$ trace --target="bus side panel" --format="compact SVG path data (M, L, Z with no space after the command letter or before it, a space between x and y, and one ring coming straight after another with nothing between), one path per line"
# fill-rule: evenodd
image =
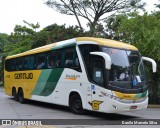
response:
M5 84L4 82L4 90L7 95L12 96L12 88L14 87L16 88L16 92L18 93L18 89L21 88L23 89L24 94L24 98L29 99L31 98L33 89L35 88L37 81L41 73L41 70L31 70L29 71L21 71L9 72L5 71L4 80Z
M60 94L59 92L60 99L59 102L64 105L69 106L69 97L72 92L76 92L80 95L83 105L84 108L86 108L86 84L88 80L87 81L87 77L85 77L84 73L76 71L76 70L66 68L63 73L59 81L63 87L59 87L59 90ZM56 99L53 99L53 103L54 101ZM57 85L57 89L58 91L58 87ZM60 90L64 90L62 91L60 91Z
M36 100L46 102L57 104L61 105L68 106L69 101L69 97L70 93L74 91L74 92L78 92L82 99L83 104L86 109L86 102L86 87L84 83L85 83L86 79L82 73L72 69L65 68L64 71L61 72L61 76L59 73L59 79L56 80L58 81L54 83L50 83L54 86L53 84L57 84L55 86L55 88L50 95L35 95L35 93L32 97L33 100ZM53 75L52 79L55 80Z
M11 84L12 82L11 77L9 73L10 72L8 72L4 70L4 90L5 94L6 94L10 96L12 96L12 88Z
M59 80L63 72L64 68L54 68L56 69L51 69L43 70L40 75L37 82L35 87L33 91L32 92L32 97L31 99L40 101L52 103L52 99L54 98L58 98L59 93L56 89L57 87L61 85L61 82L60 84ZM62 86L60 91L64 90Z

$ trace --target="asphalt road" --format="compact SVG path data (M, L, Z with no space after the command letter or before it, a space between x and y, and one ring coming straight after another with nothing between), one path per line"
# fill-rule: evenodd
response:
M76 115L70 112L69 108L67 107L56 105L39 102L28 100L25 104L21 104L18 102L14 101L12 97L5 95L2 88L0 88L0 119L10 119L14 120L16 119L22 121L29 121L33 119L39 121L43 121L42 124L46 124L52 122L50 126L47 127L51 127L60 128L58 127L69 128L73 127L76 128L91 127L96 128L97 126L106 128L107 127L111 127L113 124L112 128L122 127L124 128L128 128L127 125L132 125L132 128L137 127L143 127L147 128L154 127L160 127L160 125L135 125L131 124L135 122L132 121L138 121L142 122L147 121L145 122L149 123L149 121L154 121L153 123L158 121L160 124L160 108L149 108L145 110L138 111L132 112L128 112L116 114L108 114L92 112L87 112L86 115ZM31 126L16 126L19 128L24 128L29 127ZM0 126L0 128L9 128L9 126ZM41 126L34 126L36 128ZM11 128L15 126L10 126ZM154 120L154 119L158 119L159 120ZM58 124L62 123L62 125ZM122 124L124 125L119 125Z

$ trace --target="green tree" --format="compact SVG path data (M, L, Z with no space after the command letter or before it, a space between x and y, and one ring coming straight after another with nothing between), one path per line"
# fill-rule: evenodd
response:
M2 83L3 79L3 73L4 69L3 71L4 67L4 57L5 59L4 54L4 47L8 42L8 35L6 34L0 33L0 85Z
M105 17L103 16L106 14L111 15L111 13L119 12L120 11L124 10L127 12L133 10L131 9L140 8L142 9L145 5L146 4L140 1L142 0L98 0L100 1L96 0L48 0L44 3L50 7L55 9L62 14L73 15L75 16L78 22L79 26L81 30L83 29L80 21L78 16L85 18L88 22L88 25L90 29L90 36L92 36L95 34L97 24L99 27L99 22L104 20Z
M75 26L71 26L67 27L65 25L61 25L53 24L51 25L50 25L45 28L39 32L36 33L33 39L32 46L32 48L40 47L41 46L52 43L60 41L69 39L74 38L79 36L83 36L86 34L82 32L77 28L79 27Z
M125 33L119 32L119 28L120 26L123 21L124 20L128 19L128 16L125 14L118 14L120 15L115 15L111 17L110 17L105 21L106 23L105 28L106 26L106 33L105 34L106 38L117 40L122 40L122 38L124 42L125 37L124 39L123 37Z
M26 21L23 22L29 26L29 27L18 25L15 26L14 30L8 38L9 42L8 43L4 48L5 54L5 56L11 55L23 52L31 49L33 40L35 35L37 34L36 29L40 27L40 25L38 23L34 25L34 24L26 22Z

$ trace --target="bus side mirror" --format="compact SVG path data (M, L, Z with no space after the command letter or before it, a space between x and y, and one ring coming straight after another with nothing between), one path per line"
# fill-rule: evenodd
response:
M151 62L152 64L152 70L154 74L157 70L157 66L156 62L152 59L147 57L143 57L141 58L145 61Z
M110 56L106 53L100 52L90 52L91 55L95 55L103 57L105 61L105 68L109 70L111 69L111 60Z

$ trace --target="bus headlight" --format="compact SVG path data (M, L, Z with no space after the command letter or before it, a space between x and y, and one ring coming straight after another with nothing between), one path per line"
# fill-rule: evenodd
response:
M116 100L120 99L117 97L112 95L112 99Z

